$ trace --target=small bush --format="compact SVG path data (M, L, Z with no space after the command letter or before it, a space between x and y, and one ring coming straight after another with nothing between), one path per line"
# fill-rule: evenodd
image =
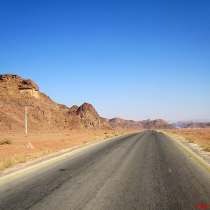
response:
M1 161L0 166L0 172L15 165L16 163L16 161L14 157L11 157L5 160Z
M195 139L193 137L189 137L187 138L186 138L189 142L190 143L195 143Z
M207 146L207 145L203 147L204 151L210 152L210 146Z
M14 166L18 164L24 163L28 160L27 159L26 155L22 155L15 157L11 157L2 161L1 160L0 167L0 172L6 169Z
M12 141L8 139L6 139L1 141L0 140L0 145L8 144L12 144Z
M107 135L104 139L107 139L111 137Z

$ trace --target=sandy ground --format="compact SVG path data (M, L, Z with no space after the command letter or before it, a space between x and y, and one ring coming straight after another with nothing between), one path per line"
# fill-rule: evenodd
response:
M67 150L84 146L93 142L110 138L118 136L129 133L138 132L136 131L123 131L103 130L99 131L89 130L72 130L67 132L53 133L31 133L27 134L15 133L0 133L0 142L9 140L13 143L0 145L0 171L1 175L7 174L12 172L26 163L32 163L43 160L43 157L52 158L52 155L55 156L65 152ZM33 148L27 147L27 144L30 142Z

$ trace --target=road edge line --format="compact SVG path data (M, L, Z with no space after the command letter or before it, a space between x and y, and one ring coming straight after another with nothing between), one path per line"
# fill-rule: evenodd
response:
M204 160L199 156L192 151L186 147L173 137L172 138L169 134L161 132L161 133L165 135L179 146L183 150L189 155L198 163L202 166L210 173L210 164Z

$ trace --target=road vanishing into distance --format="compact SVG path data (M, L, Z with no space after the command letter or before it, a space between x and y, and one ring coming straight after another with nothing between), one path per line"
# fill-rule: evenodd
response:
M16 209L24 210L28 209L37 210L76 210L81 209L96 210L113 210L140 209L195 209L194 205L201 204L210 204L210 173L206 170L176 144L164 134L156 131L145 131L141 133L132 134L112 139L71 154L54 162L38 168L0 183L0 210L7 210Z

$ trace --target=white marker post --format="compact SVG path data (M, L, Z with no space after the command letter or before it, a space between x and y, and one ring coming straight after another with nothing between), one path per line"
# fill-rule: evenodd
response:
M27 101L26 100L24 104L21 104L18 100L18 103L22 106L24 106L24 120L25 134L29 133L28 132L28 117L27 119L28 111L28 106L32 106L32 103L30 103Z
M29 106L25 105L25 134L27 134L27 113L28 107Z

